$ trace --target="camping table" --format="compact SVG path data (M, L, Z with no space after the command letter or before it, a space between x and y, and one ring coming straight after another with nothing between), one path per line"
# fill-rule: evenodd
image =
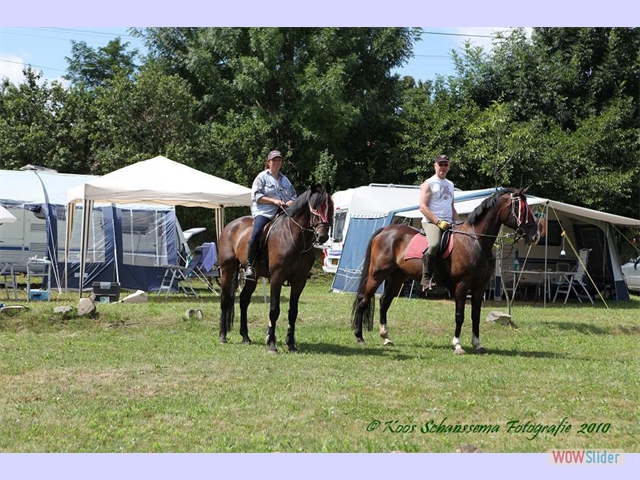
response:
M546 282L546 294L548 299L551 300L551 282L554 277L558 277L567 272L559 272L547 270L548 271L538 270L509 270L507 273L513 274L513 288L517 286L535 286L536 290L536 300L540 297L541 289L544 289Z

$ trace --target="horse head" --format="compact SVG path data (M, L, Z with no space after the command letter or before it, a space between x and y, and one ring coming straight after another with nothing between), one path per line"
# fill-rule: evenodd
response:
M536 244L540 238L540 233L539 226L528 203L525 195L528 187L517 189L507 189L503 192L503 196L507 196L508 203L505 204L505 210L503 223L516 231L516 239L520 238L524 238L527 245Z
M309 188L310 194L308 204L311 215L310 220L310 228L313 229L316 239L316 243L321 244L326 242L329 237L329 232L333 222L334 207L331 195L331 188L328 183L324 187L318 183Z

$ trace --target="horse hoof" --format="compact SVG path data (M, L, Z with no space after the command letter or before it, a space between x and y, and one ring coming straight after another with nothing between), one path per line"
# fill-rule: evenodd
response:
M294 353L298 352L298 349L294 346L290 346L288 347L289 349L289 353Z
M243 339L243 343L246 344L247 344L251 345L252 343L251 339L248 337L244 337Z
M363 345L365 344L365 340L362 338L357 338L358 345L359 344Z
M461 348L457 348L455 349L454 350L454 354L457 355L464 355L466 352Z
M486 354L489 352L483 347L481 347L475 350L476 354Z
M272 354L276 354L278 353L276 348L274 347L270 347L267 351L267 353Z
M222 344L226 344L227 342L227 341L226 337L220 337L219 342Z
M389 346L394 345L394 342L390 339L388 338L384 340L383 345L384 346Z

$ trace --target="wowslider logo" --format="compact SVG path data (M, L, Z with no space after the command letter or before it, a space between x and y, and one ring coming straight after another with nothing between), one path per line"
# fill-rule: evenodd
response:
M624 462L624 451L620 450L584 450L552 450L548 452L548 460L550 464L555 465L622 465Z

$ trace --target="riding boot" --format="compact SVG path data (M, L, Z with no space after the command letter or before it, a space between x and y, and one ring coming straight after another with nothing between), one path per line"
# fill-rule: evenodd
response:
M248 253L247 266L245 270L245 279L254 281L257 279L254 267L255 267L255 263L258 252L259 246L259 240L257 239L253 241L249 241L248 249Z
M422 277L421 284L424 290L431 290L433 287L433 277L435 262L435 256L425 251L422 258L423 264L423 272Z

